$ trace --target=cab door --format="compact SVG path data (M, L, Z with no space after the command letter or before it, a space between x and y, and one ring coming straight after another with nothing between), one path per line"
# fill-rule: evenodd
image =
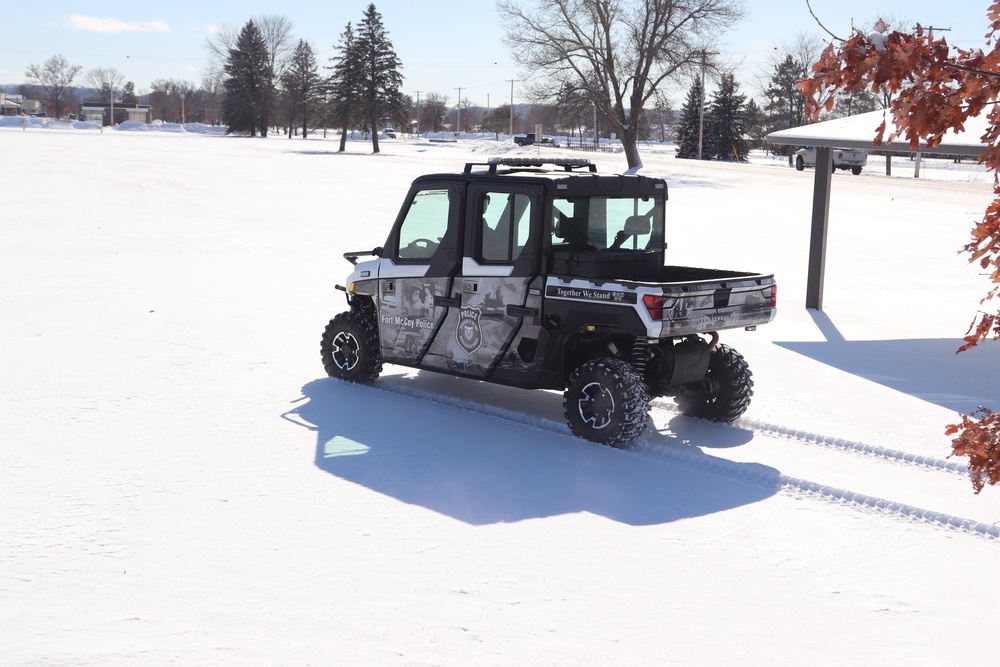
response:
M412 366L419 365L438 332L449 310L459 303L452 289L458 271L462 234L460 219L463 187L461 183L424 181L411 190L385 247L384 256L388 261L381 262L379 272L379 325L381 349L384 360Z
M458 295L458 302L447 314L439 332L423 360L422 366L440 369L473 377L486 378L501 364L526 319L532 323L538 315L539 303L533 308L526 306L530 284L539 272L540 258L541 186L511 183L483 182L469 184L466 200L464 254L451 291Z

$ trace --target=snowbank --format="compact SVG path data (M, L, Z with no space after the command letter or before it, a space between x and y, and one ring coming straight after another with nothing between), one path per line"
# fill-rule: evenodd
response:
M187 133L207 135L220 135L225 134L225 128L221 126L213 126L200 123L188 123L184 124L172 123L157 120L149 124L136 121L126 121L116 124L113 129L117 131L132 132L156 132ZM102 130L101 123L82 121L58 121L54 119L26 116L1 116L0 121L0 128L48 129L61 130L73 129L78 130Z

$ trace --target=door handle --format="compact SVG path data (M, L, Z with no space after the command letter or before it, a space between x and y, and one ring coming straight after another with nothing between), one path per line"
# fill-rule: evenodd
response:
M443 307L447 308L452 307L461 307L461 298L459 294L454 297L435 296L433 302L435 307Z
M536 318L539 314L539 310L536 308L514 305L507 305L506 310L506 315L513 317L521 317Z

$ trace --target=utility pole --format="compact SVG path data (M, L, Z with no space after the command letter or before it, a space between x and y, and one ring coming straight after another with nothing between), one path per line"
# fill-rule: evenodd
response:
M416 109L416 134L419 135L419 125L420 103L420 94L424 91L415 91L417 96Z
M457 117L456 126L456 138L461 132L461 94L462 88L458 87Z
M599 150L599 135L598 126L597 105L596 100L593 103L594 111L593 116L594 138L594 150L595 152Z
M699 124L698 147L698 160L703 159L703 140L704 118L705 86L705 73L707 65L707 56L712 55L718 55L718 52L708 52L704 49L700 51L701 59L701 85L699 109Z
M509 136L513 137L513 129L514 107L514 84L518 80L505 80L511 84L510 103L510 119Z

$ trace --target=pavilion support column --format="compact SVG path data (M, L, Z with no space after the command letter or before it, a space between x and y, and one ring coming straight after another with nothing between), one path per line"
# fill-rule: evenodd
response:
M810 245L806 299L806 307L822 311L828 223L833 168L831 147L817 147Z

